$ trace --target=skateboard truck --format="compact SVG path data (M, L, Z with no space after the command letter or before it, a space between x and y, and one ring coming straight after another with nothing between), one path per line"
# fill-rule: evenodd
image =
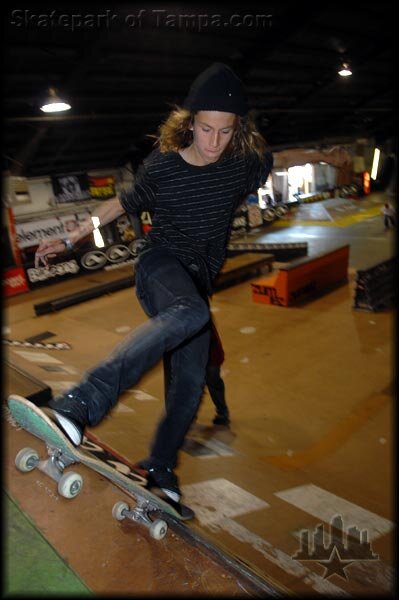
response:
M21 449L14 460L17 469L26 473L38 469L57 482L59 495L65 498L74 498L79 494L83 486L83 477L78 473L70 471L66 468L73 464L82 464L107 479L127 494L133 497L135 503L132 509L124 502L118 502L111 511L114 518L121 521L126 518L144 525L148 528L151 537L158 540L164 537L168 529L167 521L161 518L156 518L154 514L167 515L182 521L189 520L194 517L194 513L189 507L158 496L147 489L144 483L139 484L137 480L118 470L113 462L103 461L82 447L75 447L55 423L39 408L24 397L16 395L9 395L8 404L12 416L18 425L45 443L48 456L43 460L37 451L29 447Z
M48 454L48 458L41 461L37 452L31 448L24 448L19 451L15 459L15 464L18 469L23 472L28 472L36 468L43 472L58 483L58 491L60 495L66 498L74 498L81 491L83 484L83 477L78 473L71 471L64 473L64 469L75 462L64 455L61 450L46 444Z
M48 455L47 459L41 460L37 452L31 448L24 448L17 453L15 460L15 465L22 472L28 472L36 468L43 472L58 483L58 493L65 498L73 498L79 494L83 485L83 479L80 474L72 471L64 473L65 468L74 463L72 459L68 457L59 449L46 444ZM151 537L157 540L163 539L167 533L168 527L167 522L161 519L152 520L148 515L151 510L151 506L148 500L137 497L137 504L132 510L127 503L122 501L116 503L111 511L114 518L120 521L127 518L144 525L149 529Z
M121 521L127 518L131 520L142 524L149 528L150 536L157 540L162 539L166 535L168 528L167 522L161 519L152 520L149 515L150 510L149 509L150 505L149 501L145 499L137 498L137 505L131 510L128 504L124 501L120 501L115 504L112 510L112 516L117 520Z

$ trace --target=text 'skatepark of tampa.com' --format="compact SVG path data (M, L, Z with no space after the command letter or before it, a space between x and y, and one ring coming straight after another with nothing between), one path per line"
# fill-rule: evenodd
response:
M15 9L10 12L10 24L17 28L24 28L59 29L72 32L81 29L89 29L102 28L109 29L122 26L130 29L146 27L180 29L190 30L200 32L206 29L249 28L266 29L272 27L272 14L259 14L242 12L226 13L211 13L171 12L165 9L143 9L121 13L108 9L98 12L83 13L54 10L47 12L28 9Z

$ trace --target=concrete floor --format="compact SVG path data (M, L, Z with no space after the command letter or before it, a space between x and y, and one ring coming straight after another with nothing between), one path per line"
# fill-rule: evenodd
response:
M300 307L288 308L253 304L249 281L214 294L211 307L227 352L223 370L232 421L230 428L212 426L214 409L207 391L182 453L178 471L186 502L196 510L197 520L185 526L239 559L283 593L325 595L371 595L392 593L393 569L394 488L393 330L395 314L392 310L375 313L353 310L355 272L394 255L394 232L384 232L380 210L385 195L374 195L364 200L304 206L305 212L249 236L250 241L308 241L310 254L325 248L350 243L349 283ZM94 593L126 593L113 560L144 573L138 586L129 580L129 593L184 593L183 579L190 572L197 586L189 588L193 593L239 594L229 576L217 579L218 568L208 565L214 588L202 587L193 569L194 559L183 553L176 564L186 561L185 575L173 565L175 575L165 584L166 573L156 569L177 547L175 538L157 543L146 538L139 526L123 527L108 518L116 489L85 472L92 492L70 501L51 497L51 485L37 476L19 474L13 466L13 452L28 434L9 428L5 486L43 535ZM55 394L67 388L145 318L131 288L48 315L36 317L32 305L103 281L99 275L54 285L6 301L3 337L19 341L47 330L57 335L47 341L66 341L73 349L58 351L8 347L9 359L52 387ZM163 371L159 364L122 397L116 408L93 432L132 461L145 456L163 404ZM362 554L353 527L363 530L374 554ZM84 534L93 538L81 546L92 551L75 553L81 542L71 534L84 525ZM317 545L315 555L297 554L306 536ZM331 536L335 545L323 552L318 542L323 525L325 547ZM103 540L98 535L99 522L110 547L108 555L102 548ZM116 550L119 544L130 553L123 558ZM241 594L252 595L251 589L241 587ZM113 278L127 276L122 270ZM339 546L342 530L345 544ZM89 512L96 498L96 509Z

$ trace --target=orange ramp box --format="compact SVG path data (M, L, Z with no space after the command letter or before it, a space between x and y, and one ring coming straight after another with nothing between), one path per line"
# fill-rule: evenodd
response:
M269 276L259 278L251 283L253 302L283 306L289 306L319 294L340 284L347 280L350 245L346 245L313 256L296 259L286 266L282 267L275 273Z

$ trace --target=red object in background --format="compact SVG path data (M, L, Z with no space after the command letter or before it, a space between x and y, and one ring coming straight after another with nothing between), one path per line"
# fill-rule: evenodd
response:
M209 353L208 361L208 365L215 367L220 367L223 363L225 358L223 346L218 332L213 319L211 321L211 335Z
M6 223L8 227L9 237L10 246L13 254L15 265L21 265L22 263L20 250L17 243L16 238L16 232L14 215L12 207L6 207Z
M3 294L6 296L11 296L19 294L24 292L28 292L29 288L24 269L21 267L13 267L3 272Z
M21 265L21 254L18 246L16 240L15 222L13 212L11 207L7 207L4 212L5 220L4 230L2 230L2 242L5 262L2 276L3 292L3 296L11 296L26 292L30 290L24 268Z
M365 195L370 193L370 174L366 171L364 171L363 174L363 192Z

